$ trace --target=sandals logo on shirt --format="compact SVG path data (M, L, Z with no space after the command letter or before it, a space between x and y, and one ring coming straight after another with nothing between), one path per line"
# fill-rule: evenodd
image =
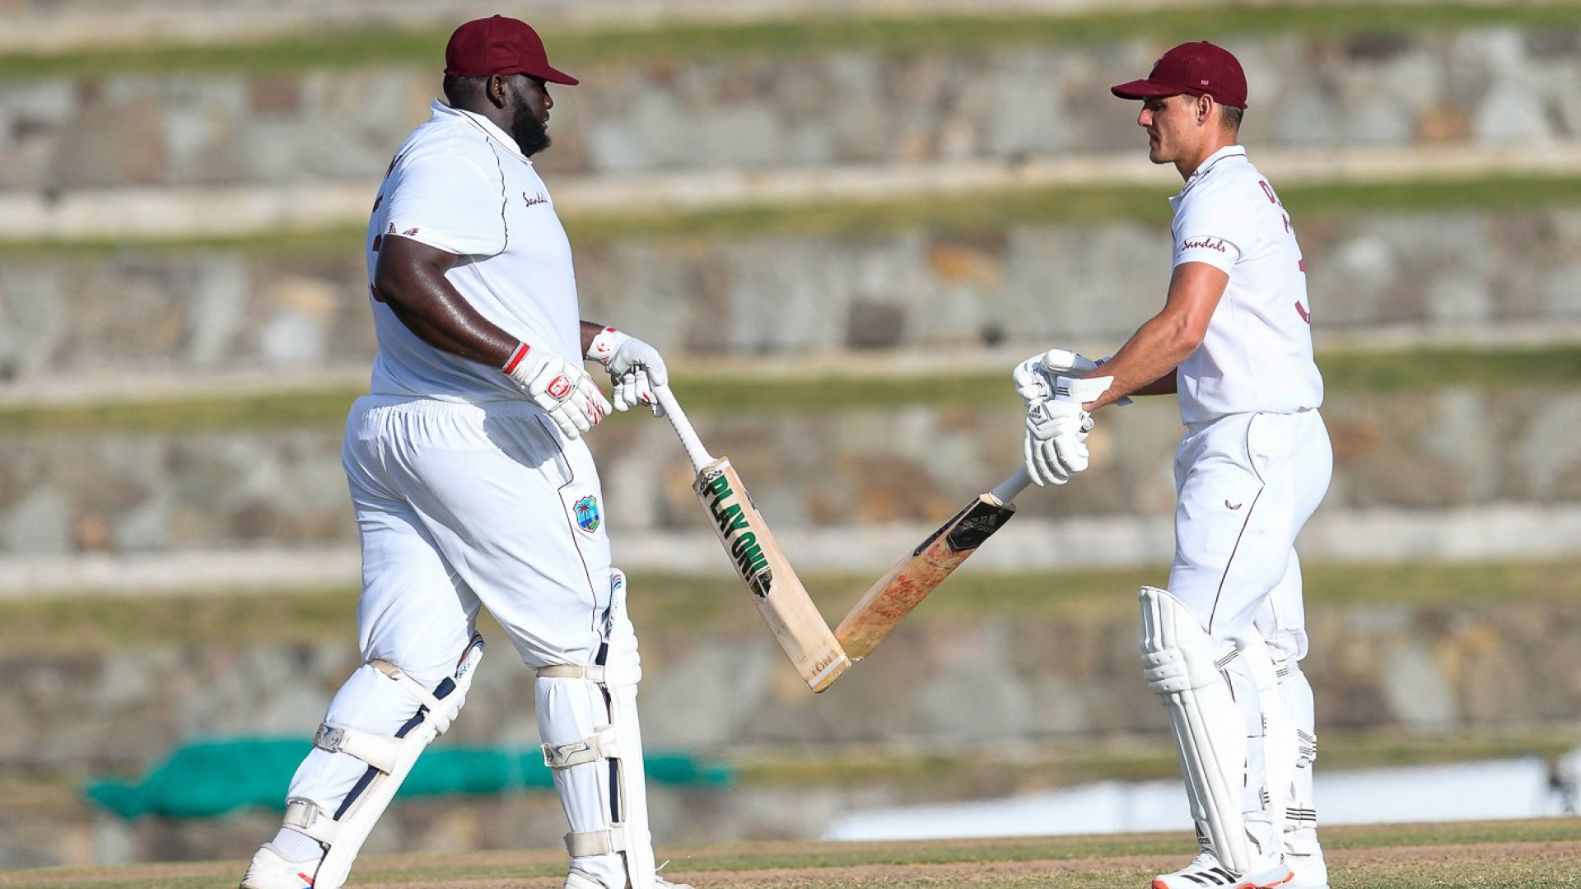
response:
M590 534L596 532L601 523L601 511L598 499L592 495L587 495L576 501L573 508L577 524L584 531Z

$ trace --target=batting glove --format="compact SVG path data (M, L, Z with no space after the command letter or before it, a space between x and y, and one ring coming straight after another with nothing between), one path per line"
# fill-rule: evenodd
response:
M1026 359L1013 369L1012 377L1016 390L1028 408L1053 397L1053 386L1056 378L1061 375L1084 374L1094 369L1098 363L1078 353L1069 350L1054 348Z
M668 384L667 369L663 360L655 348L643 341L610 327L606 328L594 337L585 356L604 365L614 386L614 408L624 411L638 405L650 406L654 416L663 416L663 411L654 394L654 388Z
M1086 442L1088 434L1093 427L1092 416L1081 406L1099 397L1112 384L1112 377L1078 378L1059 376L1055 382L1052 397L1032 405L1028 410L1024 451L1027 470L1032 480L1040 486L1065 484L1075 473L1085 470L1090 463Z
M535 349L522 342L502 370L532 401L542 408L567 439L576 439L596 425L610 412L611 406L585 370L543 349Z
M1107 358L1094 360L1071 350L1054 348L1028 358L1013 369L1012 377L1016 390L1029 410L1033 406L1053 397L1055 381L1061 376L1075 376L1084 375L1107 362ZM1131 404L1130 398L1123 398L1113 403L1117 405Z

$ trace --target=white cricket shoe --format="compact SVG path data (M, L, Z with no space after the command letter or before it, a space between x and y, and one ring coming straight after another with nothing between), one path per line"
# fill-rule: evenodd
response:
M1286 853L1286 860L1295 875L1282 889L1330 889L1326 866L1322 852L1318 850L1315 854L1301 855Z
M313 889L315 876L321 860L316 858L302 861L291 861L285 858L272 843L265 843L255 854L240 884L240 889Z
M1293 873L1282 857L1274 856L1260 860L1246 874L1238 876L1224 867L1210 851L1203 850L1189 865L1177 871L1156 876L1151 885L1152 889L1270 889L1277 886L1283 888L1292 879Z
M589 875L573 868L568 873L564 889L605 889L601 883ZM656 874L654 882L655 889L694 889L691 885L673 883Z

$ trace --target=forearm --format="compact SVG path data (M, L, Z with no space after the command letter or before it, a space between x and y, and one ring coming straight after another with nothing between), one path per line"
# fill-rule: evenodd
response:
M1156 380L1134 391L1130 395L1137 396L1173 395L1177 393L1177 375L1175 370L1171 370Z
M584 356L590 353L593 341L596 336L607 328L607 325L583 319L580 323L580 337L582 353Z
M1112 376L1113 381L1108 389L1095 401L1089 404L1089 411L1131 395L1169 394L1175 391L1175 369L1199 345L1184 324L1162 313L1142 325L1114 356L1086 376Z
M389 307L400 322L427 344L447 353L496 367L504 366L521 341L482 316L450 283L444 274L455 258L402 238L386 238L384 252L375 273L374 294Z
M495 367L503 367L521 342L487 320L452 290L454 301L434 297L413 301L385 297L399 320L423 341L447 353Z

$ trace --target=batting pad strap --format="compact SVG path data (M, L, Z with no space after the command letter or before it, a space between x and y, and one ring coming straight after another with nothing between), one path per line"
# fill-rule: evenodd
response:
M552 665L538 668L535 675L540 678L561 679L582 679L606 687L636 685L642 676L640 666L630 670L622 665Z
M613 726L602 726L593 736L560 745L542 744L545 765L552 769L561 770L588 763L614 758L620 758L617 736Z
M401 743L400 739L372 734L328 723L320 725L313 742L315 747L330 753L345 753L388 775L395 767Z
M539 678L575 679L583 679L603 685L605 681L606 668L601 665L551 665L538 668L535 675Z
M312 801L299 798L287 799L283 826L299 831L326 845L333 844L339 832L339 824L327 815Z
M399 685L420 703L431 711L441 709L441 703L430 691L391 662L378 659L371 661L371 665L381 673Z
M395 682L421 705L428 710L428 720L435 726L435 735L443 735L451 725L459 706L446 706L443 702L420 683L391 662L377 659L370 662L373 667L385 676Z
M622 826L617 824L614 829L605 829L579 832L575 831L565 834L564 839L570 858L580 858L607 855L626 851Z

